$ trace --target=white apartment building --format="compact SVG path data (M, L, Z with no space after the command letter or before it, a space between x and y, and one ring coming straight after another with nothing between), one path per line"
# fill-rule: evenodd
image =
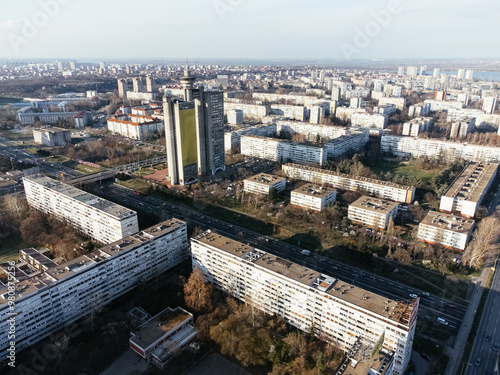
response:
M239 110L243 111L244 117L251 117L260 118L268 116L270 113L270 108L266 105L262 105L241 103L236 100L231 101L228 99L224 99L224 112L227 116L228 111L233 110Z
M348 212L348 217L352 222L374 227L385 229L389 222L390 216L394 220L397 216L399 204L398 203L382 199L367 196L363 196L349 205Z
M386 115L378 113L371 114L367 113L354 113L351 117L351 126L354 127L367 128L371 128L384 129L387 125L388 121L388 117Z
M324 147L327 152L327 157L331 159L339 157L349 152L358 152L364 149L369 140L369 130L364 130L359 131L355 130L351 130L351 134L339 137L324 143Z
M244 192L255 194L261 194L268 195L273 187L278 193L285 190L286 186L286 179L278 176L262 173L244 180Z
M461 173L441 198L440 207L441 211L449 213L453 212L469 218L474 217L477 211L495 178L498 170L498 163L484 164L486 163L470 163L466 169Z
M295 164L286 164L282 166L282 170L286 177L299 180L307 181L319 185L350 191L359 191L375 195L377 197L403 203L413 203L415 194L415 187L411 186L404 186L385 181L361 177L356 177L332 171Z
M241 154L248 156L274 161L282 163L287 162L306 163L304 164L316 163L321 166L326 163L328 154L326 148L317 145L295 142L287 140L258 136L245 135L241 137Z
M450 214L446 214L431 210L419 225L417 237L420 240L433 244L438 244L454 250L464 251L466 247L474 226L474 220L466 219Z
M209 282L243 302L251 304L266 313L280 315L288 324L307 332L313 325L318 336L347 352L361 341L375 343L382 339L382 348L393 356L393 368L387 375L393 374L402 375L409 362L414 335L419 304L419 299L404 301L394 301L342 281L332 276L326 275L244 244L208 231L192 239L191 246L193 267L201 269Z
M3 286L0 290L0 328L2 332L8 332L9 326L8 318L14 313L16 322L16 351L19 352L73 322L96 310L136 287L142 282L150 280L187 259L189 255L186 223L173 219L156 225L150 228L65 263L59 264L44 262L49 267L42 273L38 267L20 269L16 266L16 275L21 275L9 288ZM6 359L9 345L8 335L0 335L0 360ZM7 297L15 295L15 304L11 310Z
M475 124L476 122L474 118L470 119L469 119L462 121L457 121L453 123L451 128L450 137L452 139L458 139L465 138L468 134L474 130L476 125Z
M419 117L421 118L415 118L411 120L408 122L404 123L403 128L403 132L401 133L405 136L411 136L416 137L421 133L427 131L432 122L432 118L425 118Z
M381 136L381 150L382 152L404 157L415 157L426 156L432 158L440 156L445 160L456 160L462 158L468 161L483 162L488 163L493 162L500 163L500 147L495 147L483 146L464 143L445 141L434 139L425 139L401 136L387 135Z
M305 121L306 116L306 112L305 107L301 106L297 106L280 104L270 104L270 114L273 115L285 117L290 119L300 121Z
M471 109L466 108L462 109L450 110L447 111L447 115L446 122L462 121L468 118L477 118L485 115L483 110L477 109Z
M389 116L395 113L396 113L397 109L395 105L393 104L388 104L384 105L380 105L373 108L373 112L374 114L376 113Z
M304 208L320 212L321 211L328 206L334 203L336 200L337 191L332 188L311 184L307 184L296 189L291 192L291 204L295 206Z
M162 119L147 116L135 115L116 115L107 120L108 130L114 134L119 134L127 138L142 140L149 139L156 135L160 136L160 135L164 134L164 124Z
M497 102L497 97L495 96L491 96L493 97L485 97L483 101L483 105L482 107L483 111L487 114L493 114L495 111L496 106Z
M34 143L42 144L49 147L59 146L63 146L71 142L70 131L65 129L60 128L50 127L51 128L35 129L33 131Z
M383 97L379 99L378 105L385 105L392 104L396 106L398 110L403 110L406 104L406 100L407 99L403 98Z
M425 100L424 103L430 105L430 110L431 112L435 112L445 110L458 110L463 108L463 103L460 101L455 101L435 100Z
M242 124L243 122L243 111L238 109L233 109L235 110L228 110L227 113L227 118L228 124L235 125Z
M99 243L106 244L117 241L139 231L137 213L127 208L101 198L71 186L41 175L36 175L23 178L25 192L28 203L31 207L70 223L75 229L87 235Z

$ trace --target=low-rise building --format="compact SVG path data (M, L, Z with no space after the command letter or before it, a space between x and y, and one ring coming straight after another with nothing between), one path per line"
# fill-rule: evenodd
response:
M474 220L466 219L450 214L434 211L430 211L424 219L419 225L417 238L428 243L441 245L454 250L464 251L466 247L474 226Z
M196 338L196 330L193 326L193 315L180 307L174 309L167 308L131 332L129 343L131 349L149 362L150 360L156 365L161 368Z
M112 133L121 135L128 138L139 140L144 140L152 138L154 136L161 136L164 132L164 124L162 119L148 116L134 115L116 115L107 120L108 130Z
M286 184L286 178L281 177L264 173L259 174L244 180L244 191L249 193L256 194L262 194L269 195L270 191L274 188L278 193L285 190Z
M387 226L391 217L394 220L397 216L399 204L398 203L382 199L367 196L363 196L349 205L348 212L348 218L353 222L372 227L385 229Z
M312 184L307 184L296 189L291 192L291 203L292 205L316 211L320 212L321 211L328 206L334 203L336 200L337 191L332 188L320 186Z
M70 131L62 128L50 127L51 128L35 129L33 131L34 143L42 144L49 147L63 146L71 142Z
M47 214L52 215L71 224L74 228L100 243L106 244L117 241L139 231L138 221L136 212L124 207L53 179L40 175L23 177L24 187L27 201L30 206Z
M393 359L393 370L388 374L402 375L409 363L420 299L394 301L314 270L300 265L231 239L208 231L191 239L192 266L201 269L209 282L243 302L251 304L263 312L280 316L289 324L303 331L309 331L313 325L315 333L323 340L333 343L342 350L348 352L361 341L370 342L372 348L378 343Z
M457 178L441 198L440 205L440 210L449 213L453 212L469 218L474 217L477 211L495 178L498 170L498 163L470 163L467 167Z
M377 197L403 203L412 203L415 196L415 187L411 186L405 186L385 181L362 177L356 177L332 171L289 163L290 164L283 165L282 170L286 177L310 182L319 185L350 191L359 191L375 195Z

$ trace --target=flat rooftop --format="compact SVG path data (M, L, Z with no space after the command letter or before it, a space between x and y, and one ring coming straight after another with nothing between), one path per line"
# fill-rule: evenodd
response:
M37 250L33 248L30 248L26 249L20 250L20 256L23 252L27 257L32 258L35 262L48 268L54 267L58 265L57 264L46 256Z
M462 217L451 214L447 214L440 212L434 211L430 211L422 221L421 224L443 229L449 230L454 232L466 234L470 231L474 224L474 220L470 219L466 219Z
M287 167L295 168L303 170L307 170L316 173L330 175L357 181L362 181L368 183L392 187L400 189L411 190L415 187L411 186L406 186L386 181L362 177L355 177L350 175L328 170L306 166L292 163L288 163L283 166L283 171Z
M130 339L142 348L145 349L161 338L176 327L193 316L191 314L179 307L174 309L168 308L162 311L158 314L130 333L134 336Z
M47 132L55 133L68 132L69 134L69 130L67 129L60 128L54 127L46 127L48 128L34 129L33 132L44 132L49 133Z
M246 181L258 183L260 184L271 185L275 184L275 183L286 179L283 177L273 175L264 173L259 174L244 180Z
M357 200L349 205L349 208L352 207L370 211L383 214L386 214L390 212L399 205L398 203L391 201L383 199L366 196L362 196Z
M328 196L336 192L336 190L332 188L320 186L312 184L307 184L305 185L300 187L292 191L292 194L300 194L310 196L317 198L323 198Z
M485 192L485 190L491 181L496 175L499 164L497 163L478 163L474 162L469 164L461 174L457 178L449 188L444 195L446 197L450 197L459 200L477 202Z
M137 213L125 207L99 197L76 188L70 185L68 185L42 175L33 175L35 176L24 177L23 179L33 182L64 196L80 202L85 205L92 207L116 219L120 220L137 215Z
M399 301L392 300L340 280L334 276L326 275L314 270L236 241L212 232L205 232L197 236L194 240L223 251L266 269L275 274L280 275L328 294L336 298L401 324L408 325L407 319L410 315L412 310L417 307L417 300Z

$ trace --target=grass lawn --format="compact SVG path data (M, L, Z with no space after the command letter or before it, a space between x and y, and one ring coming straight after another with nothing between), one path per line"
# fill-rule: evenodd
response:
M104 171L106 169L102 168L97 168L90 166L82 164L78 164L75 169L83 173L87 174L91 174Z
M134 190L138 190L144 193L146 193L149 187L149 184L141 180L137 179L129 179L131 180L123 181L119 181L117 182L118 184L129 188Z
M438 172L422 170L417 169L408 162L400 162L402 163L386 161L382 161L373 166L370 167L375 173L380 174L380 173L384 174L388 172L401 175L408 177L416 177L421 179L426 185L430 184L431 180Z
M24 140L32 140L33 138L32 133L13 132L8 132L6 135L7 138L11 140L17 141Z
M27 248L34 246L33 245L25 241L19 236L8 236L10 237L0 239L0 262L14 261L18 259L19 250Z

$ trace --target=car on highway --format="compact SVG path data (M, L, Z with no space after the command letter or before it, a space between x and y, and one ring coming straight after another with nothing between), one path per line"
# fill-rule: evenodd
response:
M431 295L427 292L422 292L422 295L428 297Z
M488 333L485 337L485 341L488 342L491 340L491 335L489 334Z
M492 350L497 351L499 351L499 345L500 344L496 343L492 346Z
M458 306L449 303L445 303L445 305L443 305L447 308L454 309Z
M479 367L481 365L481 361L482 361L480 357L477 357L474 364L475 364L476 367Z
M415 294L411 293L413 294L409 294L409 297L414 298L418 298L418 296L419 295Z
M432 360L431 359L429 355L427 353L421 352L421 357L427 360L428 361Z
M447 322L444 318L438 317L437 320L438 323L442 324L447 326L449 324L448 321Z

